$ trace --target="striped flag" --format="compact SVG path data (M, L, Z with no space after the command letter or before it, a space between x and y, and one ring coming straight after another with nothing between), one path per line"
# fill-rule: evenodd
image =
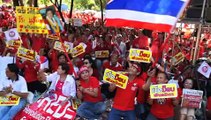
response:
M106 26L123 27L143 28L153 30L157 30L163 32L170 32L175 25L180 15L186 6L188 4L189 0L110 0L107 5L106 8Z

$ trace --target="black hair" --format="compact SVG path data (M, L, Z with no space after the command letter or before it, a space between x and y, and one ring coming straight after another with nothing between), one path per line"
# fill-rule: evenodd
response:
M58 65L62 67L60 68L65 71L65 74L68 74L70 69L69 64L65 63L61 63Z
M57 57L58 60L61 56L64 56L67 61L67 58L65 54L63 53L59 53Z
M83 59L84 60L86 60L87 59L91 65L92 68L96 68L95 62L89 54L86 54Z
M164 72L159 71L157 74L157 75L160 74L164 74L165 78L165 79L169 80L168 75Z
M192 88L190 89L195 89L195 83L193 78L187 77L189 78L185 78L185 80L183 80L182 88L183 87L184 89L184 84L186 80L191 80L192 82Z
M19 69L16 64L12 63L10 64L7 65L7 66L10 71L11 72L15 73L17 76L19 72Z
M49 8L46 9L46 15L48 11L51 11L54 16L55 13L54 9L49 7Z

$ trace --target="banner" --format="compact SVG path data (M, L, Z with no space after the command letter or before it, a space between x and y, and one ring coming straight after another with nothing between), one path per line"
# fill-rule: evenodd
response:
M19 97L15 95L11 94L9 95L5 96L7 97L0 96L0 106L11 106L18 105L20 100L20 97Z
M107 82L116 84L116 86L121 88L124 89L126 88L128 81L128 77L122 74L120 74L116 72L109 69L105 69L104 76L103 75L103 80Z
M55 41L54 45L54 49L60 51L65 52L62 46L62 43L59 41ZM70 50L69 45L64 43L64 47L66 48L66 52L68 52Z
M179 52L179 53L175 55L172 59L173 66L174 65L176 65L183 61L185 57L183 53L181 52Z
M15 28L8 30L3 33L5 33L5 37L7 41L14 40L16 40L20 38L19 33L18 33L16 28Z
M20 112L15 116L14 120L74 120L76 113L72 110L71 106L71 102L69 101L62 105L61 106L61 102L65 100L66 98L67 97L58 94L54 94L55 97L53 98L46 97L44 98L40 98L38 101L27 106Z
M17 28L18 32L23 33L33 33L44 34L48 34L48 29L47 31L46 26L43 19L42 18L41 14L39 12L39 8L37 7L29 7L17 6L16 8L16 12Z
M32 61L35 61L35 58L37 54L35 51L27 49L26 48L20 47L17 52L17 56L24 59Z
M95 57L98 58L108 58L109 56L109 50L104 50L102 51L95 51Z
M211 66L209 66L209 64L204 61L204 63L203 61L197 71L207 78L209 78L211 73Z
M156 85L151 85L150 88L150 97L151 99L166 98L176 98L178 95L177 88L176 84L160 84Z
M129 55L130 61L133 61L146 63L150 63L150 60L152 55L151 51L146 50L138 49L131 48L130 51Z
M201 108L202 97L203 95L203 91L198 90L184 89L183 90L182 100L181 107L194 108Z
M76 57L84 53L85 51L85 49L83 45L81 44L79 44L79 45L75 47L71 50L70 51L71 55L72 53L72 57Z
M17 49L21 46L22 42L19 40L11 40L6 42L6 47L9 48L13 48Z

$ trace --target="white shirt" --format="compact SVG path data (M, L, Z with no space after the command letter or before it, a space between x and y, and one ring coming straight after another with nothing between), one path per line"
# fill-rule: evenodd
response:
M6 87L12 86L13 90L14 91L21 92L25 93L28 92L26 80L25 82L25 78L21 77L23 76L18 75L18 80L17 81L13 81L9 79L6 77L4 77L4 78L0 80L0 91L1 91Z
M66 79L65 80L64 84L62 88L62 92L64 95L69 97L70 96L75 97L76 95L76 88L75 81L71 75L67 75ZM56 88L57 83L60 78L60 75L57 74L57 72L55 72L47 76L47 81L52 82L50 87L49 89L55 90Z

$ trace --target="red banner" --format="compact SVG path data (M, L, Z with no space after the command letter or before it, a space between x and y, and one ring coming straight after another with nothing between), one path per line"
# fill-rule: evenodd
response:
M74 120L75 116L76 116L76 112L72 110L71 103L69 101L62 105L61 104L66 98L67 97L60 95L56 94L55 93L53 98L51 97L40 98L38 101L27 106L21 111L18 113L14 119L15 120Z

